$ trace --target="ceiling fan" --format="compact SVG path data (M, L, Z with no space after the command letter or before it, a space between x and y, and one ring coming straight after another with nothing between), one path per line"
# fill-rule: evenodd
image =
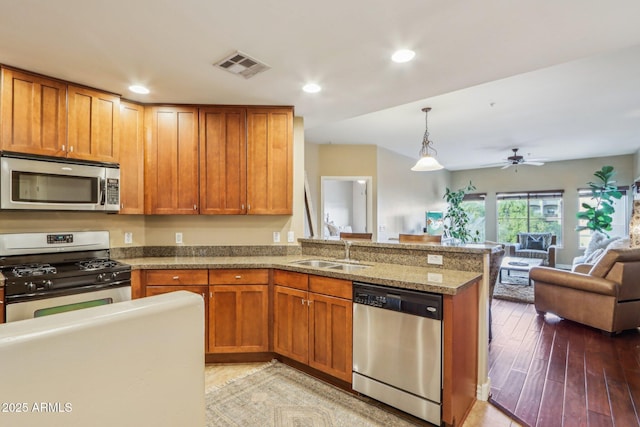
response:
M512 148L513 154L505 159L506 164L501 168L504 169L508 168L512 166L524 165L528 165L539 166L544 165L543 159L531 159L527 160L522 156L518 154L518 148Z

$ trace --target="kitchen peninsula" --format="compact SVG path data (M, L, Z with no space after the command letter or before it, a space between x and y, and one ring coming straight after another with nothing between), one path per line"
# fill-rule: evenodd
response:
M206 340L208 361L251 360L276 356L346 388L350 386L351 364L351 332L352 282L357 281L386 286L435 293L443 296L443 389L442 418L446 425L458 425L476 398L486 400L482 393L489 388L487 373L487 304L489 268L492 258L502 250L496 245L451 246L435 244L411 244L299 239L300 246L223 247L219 246L140 248L136 251L115 248L113 254L133 266L133 295L139 297L185 288L203 295L208 313ZM293 341L303 332L306 341L303 350ZM326 354L319 348L313 348L320 342L335 350ZM326 261L330 265L347 265L343 268L327 268L319 261ZM305 331L290 332L302 322ZM326 327L314 328L319 318ZM294 313L292 318L286 318L284 313ZM345 342L333 342L337 336ZM319 332L328 335L319 339Z

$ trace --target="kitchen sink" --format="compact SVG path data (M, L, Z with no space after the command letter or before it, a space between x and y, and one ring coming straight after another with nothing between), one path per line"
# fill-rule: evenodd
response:
M291 264L320 268L324 268L336 270L349 271L353 271L362 269L370 267L369 265L353 264L351 263L330 261L314 259L307 260L293 261L292 260Z
M308 260L294 261L290 263L293 264L312 267L323 268L329 268L338 266L340 265L335 263L323 260L319 260L311 259L313 260Z

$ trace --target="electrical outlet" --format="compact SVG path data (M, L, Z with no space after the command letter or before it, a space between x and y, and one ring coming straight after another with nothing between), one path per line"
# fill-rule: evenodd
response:
M279 243L280 241L280 232L276 231L274 232L273 233L273 242L275 243Z
M381 232L385 232L386 230L386 226L384 225L380 225L379 227L379 231Z
M288 231L287 236L287 240L289 243L293 243L295 241L294 232L295 231Z
M178 244L182 244L183 242L183 233L179 232L176 232L175 235L175 243Z
M442 265L443 263L443 259L442 255L435 255L429 254L427 259L427 263L429 264L433 264Z
M132 244L133 241L132 232L125 232L124 237L124 243L127 244Z

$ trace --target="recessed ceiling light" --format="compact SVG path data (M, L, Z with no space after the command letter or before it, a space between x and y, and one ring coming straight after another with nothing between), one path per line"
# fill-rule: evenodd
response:
M321 86L315 83L307 83L309 84L305 84L302 89L306 92L309 93L317 93L321 91Z
M131 85L130 87L129 85L129 90L135 93L142 94L148 94L151 92L147 88L141 85Z
M391 58L394 62L398 63L402 63L410 61L415 57L415 52L411 50L407 49L402 49L393 53L393 54Z

